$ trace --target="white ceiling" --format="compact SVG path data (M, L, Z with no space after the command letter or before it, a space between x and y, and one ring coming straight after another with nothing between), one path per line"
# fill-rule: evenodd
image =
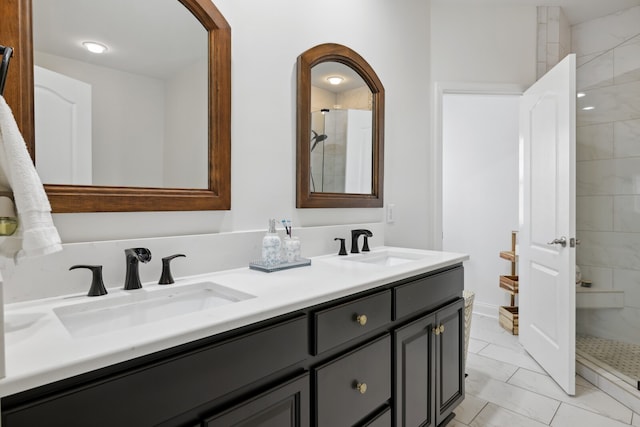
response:
M191 12L176 0L89 0L33 0L34 50L115 69L162 79L168 78L188 65L200 61L205 64L208 51L207 31ZM107 45L110 50L100 55L90 54L82 46L82 41L94 41Z
M533 6L561 6L570 24L573 25L597 18L636 6L640 5L640 0L432 0L436 2L451 4L472 5L511 5L516 6L520 5Z

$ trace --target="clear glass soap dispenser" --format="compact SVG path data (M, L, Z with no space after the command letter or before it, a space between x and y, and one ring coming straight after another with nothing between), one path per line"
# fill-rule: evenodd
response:
M275 226L276 220L270 218L268 231L264 237L262 244L262 261L265 266L270 267L277 266L280 262L282 242L279 236L276 232Z

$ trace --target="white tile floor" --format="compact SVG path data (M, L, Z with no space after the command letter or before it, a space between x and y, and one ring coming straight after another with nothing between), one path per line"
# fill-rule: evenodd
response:
M469 375L466 381L466 400L455 410L456 416L448 427L516 427L543 426L566 427L595 427L640 426L640 416L579 376L576 377L576 396L568 396L562 390L519 345L517 336L512 335L500 327L496 319L473 315L466 371Z

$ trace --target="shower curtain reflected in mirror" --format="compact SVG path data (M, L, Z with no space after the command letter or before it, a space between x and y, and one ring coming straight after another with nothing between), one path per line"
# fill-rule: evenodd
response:
M371 112L366 110L355 110L323 109L311 113L311 138L310 143L311 169L310 184L312 192L372 194L372 139Z

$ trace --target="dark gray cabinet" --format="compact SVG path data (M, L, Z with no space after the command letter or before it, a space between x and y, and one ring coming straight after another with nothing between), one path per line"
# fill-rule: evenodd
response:
M463 319L464 300L460 299L436 312L424 316L394 331L394 355L395 385L393 402L395 410L395 425L399 427L409 427L416 426L427 427L441 425L451 417L453 409L464 399L464 362L463 345L464 333L462 329Z
M463 270L460 264L398 281L221 334L2 398L2 427L15 427L43 425L108 427L124 425L169 427L176 426L312 427L357 426L388 427L443 426L453 415L453 409L464 399L463 318Z

